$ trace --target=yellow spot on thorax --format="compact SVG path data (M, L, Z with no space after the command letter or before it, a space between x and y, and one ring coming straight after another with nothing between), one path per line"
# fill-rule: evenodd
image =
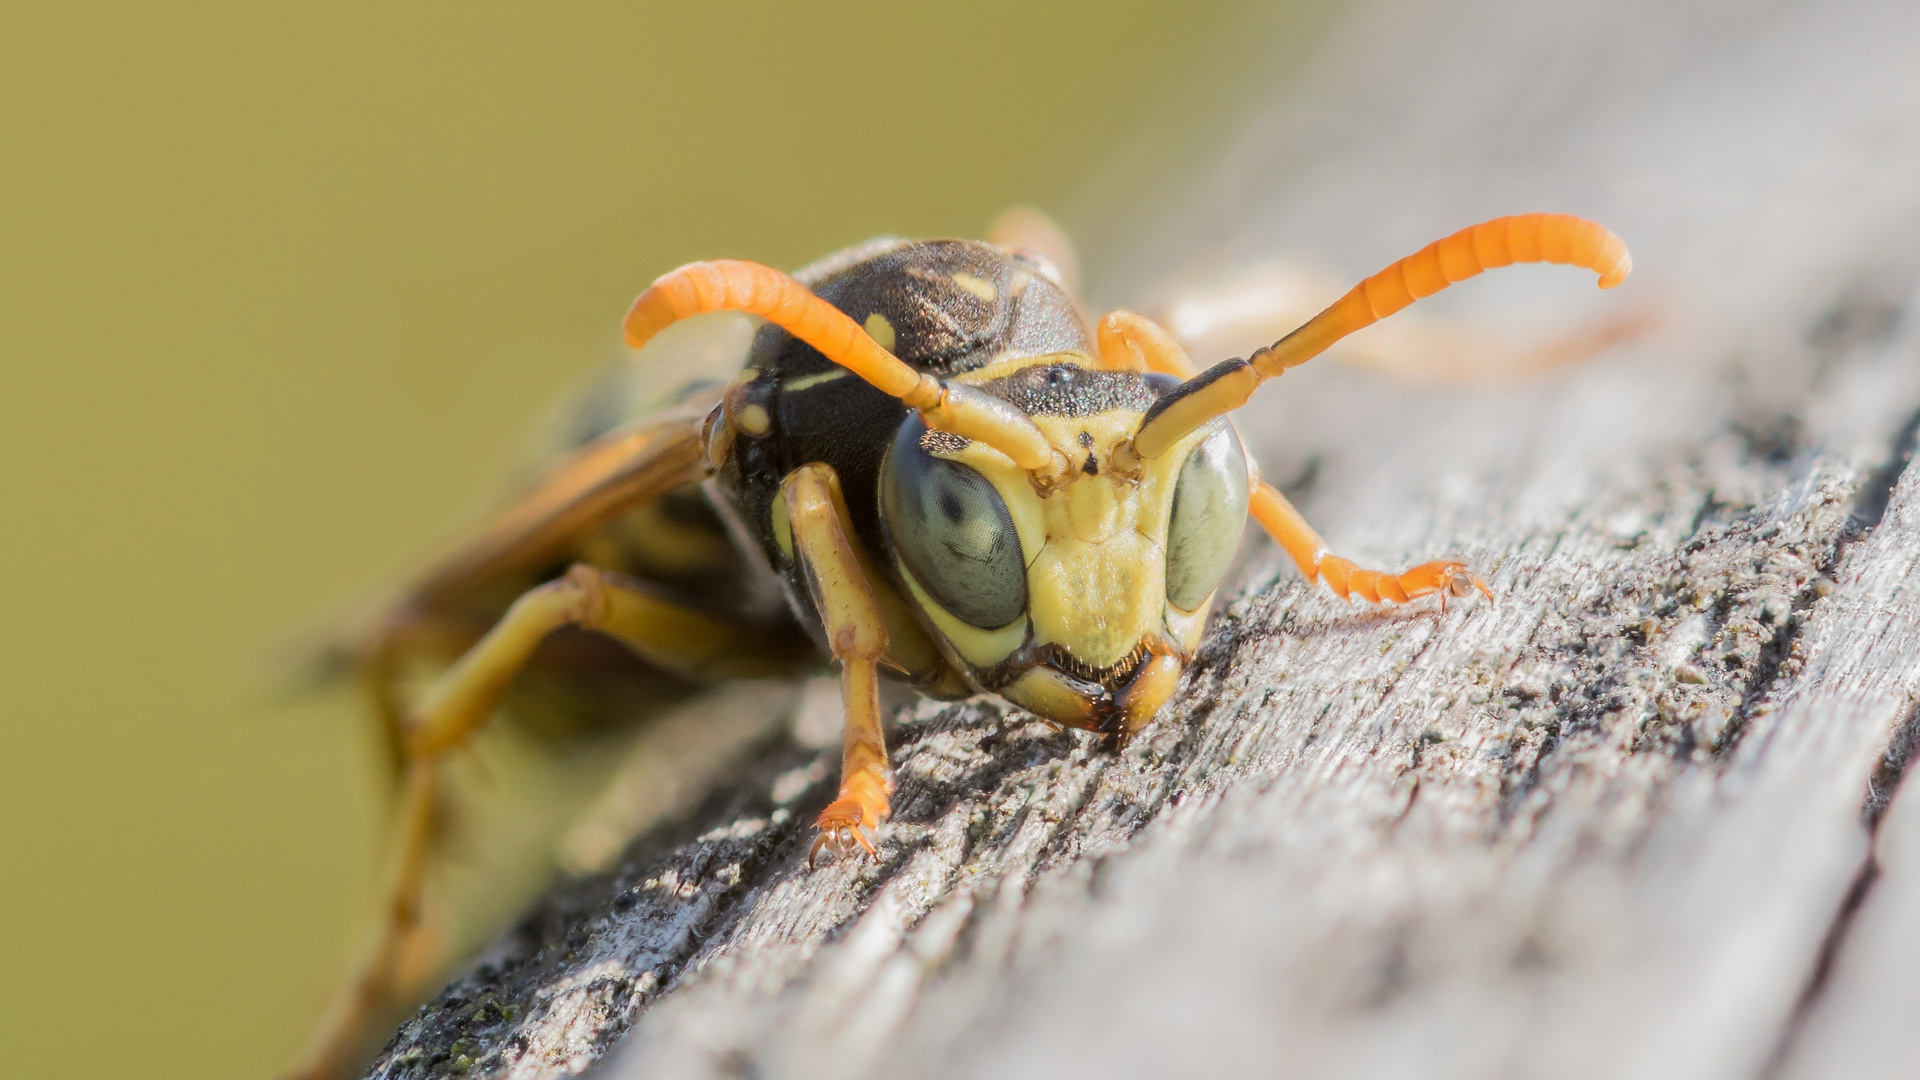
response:
M975 296L985 302L991 303L998 298L998 290L994 284L980 277L968 273L960 272L952 275L951 280L955 286Z
M766 409L758 404L749 404L738 411L737 421L741 429L755 436L765 435L770 429L771 425L770 417Z
M883 314L876 312L869 315L864 322L863 327L869 336L886 351L893 352L896 345L896 333L890 322Z

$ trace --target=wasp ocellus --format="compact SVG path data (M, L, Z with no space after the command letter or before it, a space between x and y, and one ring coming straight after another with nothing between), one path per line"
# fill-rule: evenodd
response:
M692 263L659 277L634 303L623 324L631 357L575 409L570 449L522 498L396 601L359 651L398 778L398 867L378 945L301 1075L325 1075L341 1065L357 1025L387 997L400 947L416 920L442 763L471 740L522 668L571 649L696 682L803 671L827 658L837 665L846 720L838 796L819 814L812 852L870 853L892 791L878 690L882 674L941 700L990 693L1053 723L1125 742L1167 702L1204 637L1209 609L1251 516L1311 579L1375 603L1492 593L1462 561L1444 559L1390 574L1337 557L1249 459L1229 417L1263 383L1415 300L1495 266L1542 261L1590 268L1611 288L1631 269L1624 242L1597 224L1567 215L1523 214L1471 226L1385 268L1274 344L1195 372L1177 339L1151 320L1123 309L1089 323L1075 293L1070 251L1042 218L1014 215L984 241L879 239L790 274L739 260ZM425 691L404 701L396 674L414 654L435 649L458 657Z

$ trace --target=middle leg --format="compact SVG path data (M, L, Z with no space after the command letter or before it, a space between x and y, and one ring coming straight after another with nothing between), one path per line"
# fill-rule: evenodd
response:
M1186 380L1196 373L1186 352L1173 335L1151 319L1129 310L1117 309L1104 316L1097 326L1097 346L1101 366L1113 370L1128 370L1159 373Z
M436 809L444 761L469 743L546 636L564 626L577 626L609 635L657 666L697 679L773 673L788 656L779 641L658 597L647 585L578 564L561 577L528 591L404 713L396 729L401 779L395 826L398 842L386 889L387 900L369 948L316 1034L314 1042L287 1080L320 1080L337 1075L354 1058L364 1025L394 997L402 957L421 922L423 890L436 839ZM398 694L392 694L392 707L399 713Z

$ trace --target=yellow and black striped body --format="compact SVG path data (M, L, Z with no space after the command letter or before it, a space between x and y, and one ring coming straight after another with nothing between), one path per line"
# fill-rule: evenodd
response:
M822 648L821 623L784 519L780 484L796 467L823 462L837 474L854 542L861 547L888 623L892 665L924 691L939 697L983 691L1002 693L1056 721L1117 731L1119 695L1152 650L1190 653L1200 621L1170 629L1156 609L1087 650L1081 628L1102 616L1061 611L1074 603L1054 582L1036 582L1029 604L1024 579L969 621L952 614L967 586L915 569L882 508L887 460L924 447L958 463L970 451L967 438L927 430L913 411L778 327L766 324L756 334L746 369L727 392L722 422L732 428L710 490L781 580L794 611ZM1129 430L1177 380L1143 372L1100 369L1088 330L1072 298L1051 278L1046 264L976 241L877 241L794 275L912 368L989 393L1047 425L1072 427L1074 478L1093 481L1120 431ZM1155 506L1137 527L1120 523L1122 533L1150 537L1143 549L1115 544L1116 559L1146 553L1150 567L1115 566L1141 588L1068 589L1096 609L1119 589L1148 597L1136 607L1158 606L1166 507ZM1044 540L1045 526L1015 530L1016 510L999 531L1021 568L1043 565L1043 549L1057 553L1074 542ZM1036 668L1046 668L1047 686L1016 686ZM1073 501L1063 489L1055 506Z

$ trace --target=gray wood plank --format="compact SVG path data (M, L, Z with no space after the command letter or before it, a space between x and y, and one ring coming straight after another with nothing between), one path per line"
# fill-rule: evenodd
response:
M1139 301L1198 268L1281 252L1318 253L1357 275L1473 219L1518 209L1565 209L1601 218L1632 242L1640 270L1618 299L1563 271L1507 271L1433 306L1461 317L1565 322L1639 295L1662 305L1663 328L1603 360L1532 383L1477 390L1402 388L1323 362L1264 390L1246 425L1271 477L1299 477L1302 506L1344 555L1394 565L1457 551L1484 569L1502 602L1382 611L1355 609L1301 584L1263 540L1172 709L1118 755L990 702L906 708L896 737L900 790L879 863L805 868L806 813L828 797L832 754L794 739L763 743L726 788L683 822L646 837L611 874L567 884L395 1037L374 1076L424 1076L454 1065L516 1078L567 1075L603 1059L609 1076L1140 1075L1226 1070L1318 1077L1831 1075L1865 1020L1840 994L1896 1001L1899 900L1913 885L1910 791L1889 810L1875 879L1872 826L1903 766L1920 676L1915 588L1920 475L1903 464L1919 417L1920 85L1906 60L1920 41L1920 11L1889 3L1367 4L1304 69L1277 75L1232 145L1097 280L1109 301Z

